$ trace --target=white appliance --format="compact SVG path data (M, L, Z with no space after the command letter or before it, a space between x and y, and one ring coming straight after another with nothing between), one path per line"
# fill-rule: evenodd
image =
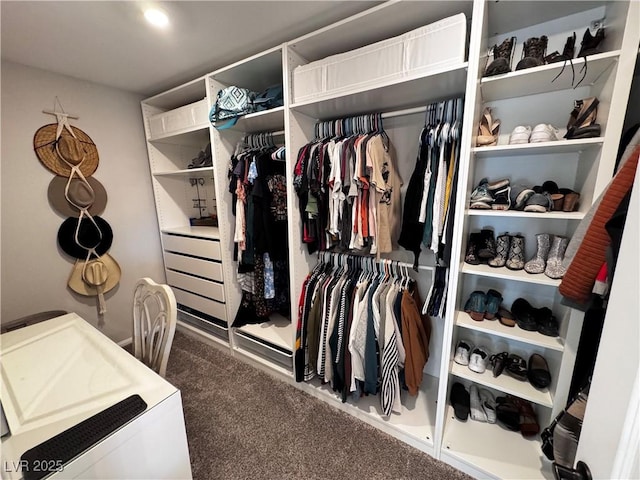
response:
M174 387L77 315L73 313L6 333L1 336L0 361L2 405L11 434L1 438L1 479L24 479L22 456L26 451L134 394L138 394L147 405L146 410L84 452L65 464L60 463L48 478L117 479L192 479L180 392ZM31 462L30 469L51 467Z

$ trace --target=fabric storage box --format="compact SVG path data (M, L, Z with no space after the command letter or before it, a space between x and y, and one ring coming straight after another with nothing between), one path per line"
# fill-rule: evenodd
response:
M153 139L171 135L171 134L180 133L199 126L208 126L208 111L207 100L205 99L177 108L176 109L154 115L149 118L150 138Z
M344 53L338 54L295 68L293 72L293 103L318 99L369 87L375 87L403 79L427 74L430 72L458 65L465 61L466 37L466 15L460 13L401 35Z

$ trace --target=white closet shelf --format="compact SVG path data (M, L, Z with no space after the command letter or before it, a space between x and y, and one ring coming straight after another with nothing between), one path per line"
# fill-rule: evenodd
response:
M486 386L505 393L510 394L543 406L549 408L553 406L553 401L550 393L548 389L540 390L536 389L527 381L520 381L511 377L504 373L499 376L494 378L490 367L482 374L474 372L466 366L458 364L452 361L450 372L454 376L468 380L474 383Z
M543 213L530 212L513 210L509 210L505 211L497 210L469 209L465 213L469 216L494 216L503 218L507 218L511 217L516 218L525 218L538 219L542 218L546 219L565 220L583 220L585 213L583 212L568 212L554 211Z
M160 231L163 233L181 235L192 237L196 237L200 238L209 239L220 240L220 235L218 227L208 226L180 226L178 227L165 228Z
M506 74L490 77L484 77L480 82L482 101L487 102L542 93L572 89L571 80L571 66L567 64L561 76L552 83L553 78L559 74L563 66L563 61L551 64L515 71ZM616 64L621 50L616 50L593 55L587 57L587 74L580 86L589 86L594 84L602 75ZM572 60L576 79L579 80L584 74L580 72L584 64L584 58L576 58Z
M207 122L190 127L153 138L149 138L149 142L156 144L187 145L195 146L203 148L209 140L209 123L207 119Z
M500 145L489 147L473 147L471 150L475 158L491 158L551 154L578 153L590 149L595 149L600 147L604 141L603 137L592 138L573 140L563 140L547 142L533 143L510 145Z
M213 175L214 171L213 172L213 167L204 167L189 169L185 169L172 171L168 171L154 172L152 176L189 176L193 174L209 174Z
M272 109L245 115L245 116L239 118L237 124L233 127L229 130L241 131L246 133L265 132L280 130L284 129L284 107L277 107Z
M475 321L465 311L456 312L455 323L457 327L478 331L487 334L521 342L549 349L560 351L564 351L564 345L561 337L552 337L543 335L535 331L527 331L520 328L517 325L513 327L508 327L502 324L497 320L489 321L491 320Z
M510 270L505 267L498 268L494 268L484 264L474 265L463 263L461 268L461 272L467 274L491 277L523 282L554 287L558 287L561 282L560 280L552 279L544 274L530 274L523 270Z
M307 384L313 387L313 393L320 398L329 398L334 402L339 401L338 407L368 422L373 423L389 433L397 432L406 435L423 443L433 444L436 417L436 413L439 379L423 373L423 380L417 396L413 397L403 390L401 394L402 412L398 414L394 413L388 418L382 416L379 395L370 395L361 397L353 404L350 397L346 403L341 403L331 388L329 384L321 384L317 378Z
M386 112L398 109L425 105L434 99L462 96L465 89L468 62L465 62L454 68L449 68L433 72L428 75L414 78L404 78L391 83L371 85L365 89L360 89L355 91L341 92L339 95L292 104L290 108L316 119L324 120L367 113L372 113L372 105L375 105L375 112Z
M498 478L519 479L552 479L551 464L542 454L539 436L532 439L526 439L518 432L510 431L498 425L474 421L469 419L465 422L461 422L454 417L454 412L452 406L447 406L443 442L442 457L449 457L472 465L477 469L487 473L483 477L494 476Z
M143 103L151 106L165 110L169 110L195 102L206 97L206 92L205 77L202 76L187 83L164 92L144 100Z
M237 330L244 332L255 337L266 341L281 348L293 351L294 332L295 328L292 322L278 313L270 315L270 321L259 324L251 324L238 327Z

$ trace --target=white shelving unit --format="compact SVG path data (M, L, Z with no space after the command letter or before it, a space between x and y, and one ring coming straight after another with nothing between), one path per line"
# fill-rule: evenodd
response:
M526 439L499 426L455 419L448 399L452 383L479 384L497 396L512 394L531 401L542 429L565 406L582 322L582 315L562 304L557 288L560 282L547 276L463 263L469 233L491 227L497 235L504 233L524 235L526 260L535 254L535 234L544 232L570 237L612 175L640 35L629 1L554 2L553 8L541 8L534 2L486 2L482 0L416 2L393 0L215 71L142 102L150 165L167 274L179 300L181 328L196 334L346 412L450 464L480 478L553 478L549 463L540 451L540 438ZM300 238L300 215L292 176L298 150L315 137L315 122L366 113L383 113L385 130L396 150L397 165L406 188L415 163L418 136L424 121L424 105L449 97L465 98L454 229L445 318L432 319L430 356L417 397L402 392L402 412L387 418L381 414L378 395L343 402L330 387L317 381L294 383L295 326L302 283L316 261ZM241 300L234 259L232 198L226 176L231 155L244 135L260 132L278 132L286 146L289 270L292 319L275 314L264 324L231 327ZM387 39L460 13L467 17L465 59L452 66L392 79L373 78L366 85L294 103L295 68ZM579 87L573 90L570 66L553 82L564 66L559 63L483 78L488 47L514 35L518 38L512 69L520 57L523 41L532 36L548 35L548 51L561 50L567 37L576 31L577 44L590 21L606 17L607 35L601 53L587 57L587 75ZM468 209L468 197L480 179L486 177L492 181L508 177L512 184L540 185L548 180L581 193L577 211L541 213ZM557 338L505 326L498 321L474 321L462 309L471 291L492 288L502 292L507 309L517 297L527 298L534 307L549 306L558 320L561 332ZM553 382L544 391L504 375L478 374L452 361L455 347L461 338L494 352L508 351L527 359L536 352L548 360ZM508 136L515 126L549 123L558 127L562 137L574 100L596 95L600 101L597 120L602 127L601 137L508 146ZM209 125L207 114L221 88L235 84L258 92L277 83L284 84L284 106L244 116L230 130L218 131ZM476 127L486 105L502 123L497 146L475 147ZM193 213L193 179L205 193L208 212L218 216L219 227L190 226ZM423 253L420 272L415 275L423 297L432 282L431 260ZM211 141L213 166L188 169L188 163ZM388 257L411 263L412 254L399 248ZM573 62L577 80L586 61L577 57Z

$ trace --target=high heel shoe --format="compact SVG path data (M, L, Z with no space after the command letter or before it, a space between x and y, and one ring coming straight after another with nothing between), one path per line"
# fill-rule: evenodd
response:
M598 107L599 101L597 97L590 97L582 100L576 100L567 125L567 132L564 138L569 139L577 139L598 137L601 133L601 129L600 125L596 123Z
M486 69L484 76L492 76L507 73L511 71L512 53L514 49L516 39L514 36L506 39L499 45L494 45L491 49L493 56L493 60Z
M492 111L490 107L485 107L479 124L476 142L476 146L496 146L501 122L499 119L493 120L492 115Z

